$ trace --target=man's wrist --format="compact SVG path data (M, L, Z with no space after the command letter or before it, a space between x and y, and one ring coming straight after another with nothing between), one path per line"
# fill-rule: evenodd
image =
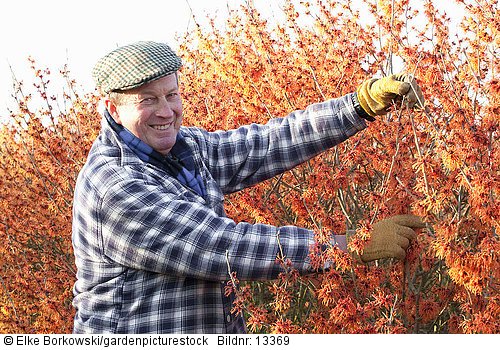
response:
M332 240L333 245L338 247L341 250L345 252L348 252L347 247L347 240L346 235L333 235Z
M356 112L360 117L371 122L375 121L376 119L370 115L364 110L359 101L357 93L354 93L350 95Z

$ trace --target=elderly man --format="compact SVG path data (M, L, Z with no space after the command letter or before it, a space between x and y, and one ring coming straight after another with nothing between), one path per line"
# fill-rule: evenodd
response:
M314 243L314 232L294 226L277 227L261 224L237 223L226 217L223 206L224 194L241 190L292 168L345 140L367 126L367 120L386 112L395 99L405 98L412 105L423 100L419 86L405 74L364 81L357 93L309 106L305 111L296 111L283 118L270 120L267 124L246 126L230 131L209 132L196 128L182 126L182 105L177 72L182 62L166 43L139 42L113 50L96 64L93 75L106 107L102 121L102 129L78 178L74 197L73 242L78 272L74 288L76 313L74 321L74 333L245 333L245 323L241 316L231 314L232 300L223 293L229 264L240 280L269 280L277 277L281 267L275 262L280 245L284 254L302 274L312 272L308 260L309 247ZM413 228L424 226L418 217L409 215L390 218L375 224L372 238L358 259L363 262L389 257L404 258L406 249L415 235ZM336 240L342 249L347 250L344 235L337 235Z

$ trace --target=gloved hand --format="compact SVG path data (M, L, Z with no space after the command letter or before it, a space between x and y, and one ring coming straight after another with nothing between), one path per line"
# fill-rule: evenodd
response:
M358 99L361 106L370 116L382 115L387 113L394 101L400 101L404 98L410 108L415 107L424 108L424 98L421 90L413 76L404 73L400 73L378 79L374 78L364 82L358 87L357 92Z
M403 259L406 255L406 250L412 240L416 238L416 233L413 229L424 228L425 224L420 217L408 214L409 215L398 215L379 221L373 225L373 229L371 234L371 238L365 246L360 256L353 252L352 255L357 260L364 263L383 258L394 258Z

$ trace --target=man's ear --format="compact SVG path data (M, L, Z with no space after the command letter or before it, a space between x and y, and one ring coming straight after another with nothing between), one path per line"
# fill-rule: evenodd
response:
M116 123L121 124L121 122L119 114L117 109L117 105L108 97L107 96L104 100L104 103L106 108L115 121Z

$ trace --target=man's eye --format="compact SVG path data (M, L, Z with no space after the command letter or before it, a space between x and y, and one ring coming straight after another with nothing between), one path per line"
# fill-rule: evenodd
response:
M142 99L141 98L140 103L145 104L150 104L155 102L156 98L154 97L147 97Z

